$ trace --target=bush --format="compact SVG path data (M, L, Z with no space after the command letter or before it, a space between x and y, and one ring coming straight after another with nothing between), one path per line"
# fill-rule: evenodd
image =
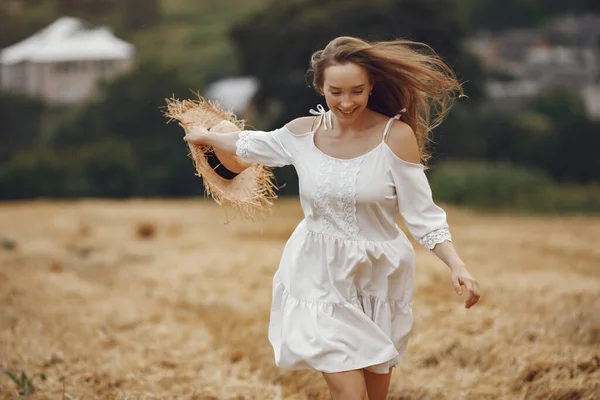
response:
M129 197L134 194L134 161L130 143L120 140L106 139L84 148L76 153L75 159L70 167L78 171L80 175L80 184L78 188L80 195L98 197L111 197L116 198Z
M53 152L45 150L36 150L19 154L13 157L11 161L3 165L0 169L0 191L2 199L20 199L38 197L48 197L65 196L69 191L68 184L73 181L72 173L63 159Z
M134 195L134 162L128 142L108 139L76 150L63 151L43 150L34 150L17 154L11 160L0 168L0 191L2 199L21 199L43 197L76 197L80 196L101 197L128 197Z
M3 93L0 96L0 164L8 161L14 154L27 149L33 149L38 145L43 115L43 104L38 100L22 96Z
M511 209L542 212L600 212L600 185L560 185L556 183L547 175L536 170L519 167L506 163L491 164L487 163L470 163L448 162L437 165L429 178L431 187L437 201L445 202L477 208L490 209Z

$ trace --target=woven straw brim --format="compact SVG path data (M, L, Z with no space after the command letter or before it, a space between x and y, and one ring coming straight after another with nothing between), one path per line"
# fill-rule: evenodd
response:
M257 164L252 164L232 179L225 179L215 172L207 160L207 153L213 150L210 146L187 143L198 175L203 179L206 193L212 197L218 204L235 209L244 219L255 220L271 207L277 197L272 179L274 178L272 171L268 168ZM167 105L164 115L169 118L168 122L177 121L186 131L197 125L210 129L226 119L242 130L244 129L244 122L237 119L233 113L222 110L216 103L207 101L199 95L197 100L190 100L166 99ZM233 156L238 163L238 156Z

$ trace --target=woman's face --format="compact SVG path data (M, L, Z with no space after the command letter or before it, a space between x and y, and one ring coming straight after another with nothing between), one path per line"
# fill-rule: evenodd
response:
M344 125L352 124L367 106L372 86L366 69L354 63L350 62L342 65L333 65L326 68L324 72L324 78L322 90L328 107L337 118L340 123Z

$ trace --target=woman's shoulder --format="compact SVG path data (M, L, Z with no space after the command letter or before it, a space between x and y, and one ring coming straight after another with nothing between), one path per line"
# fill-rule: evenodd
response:
M400 160L412 164L420 164L421 160L419 146L413 129L406 123L400 120L393 122L387 135L385 141L389 150Z
M293 120L287 123L285 127L292 135L297 136L301 136L312 132L316 123L316 118L318 117L312 116L303 116L305 117L300 117Z

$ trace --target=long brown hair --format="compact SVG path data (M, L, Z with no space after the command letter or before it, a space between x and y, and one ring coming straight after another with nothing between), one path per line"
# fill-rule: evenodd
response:
M330 42L324 49L312 54L309 72L313 74L313 86L318 92L322 91L326 67L353 62L365 68L374 87L368 103L370 109L390 117L399 114L403 108L407 110L402 119L414 130L421 153L421 160L425 165L431 156L428 150L431 131L445 119L456 98L464 96L461 84L457 80L453 71L428 45L408 40L399 40L376 42L370 42L352 37L338 37Z

